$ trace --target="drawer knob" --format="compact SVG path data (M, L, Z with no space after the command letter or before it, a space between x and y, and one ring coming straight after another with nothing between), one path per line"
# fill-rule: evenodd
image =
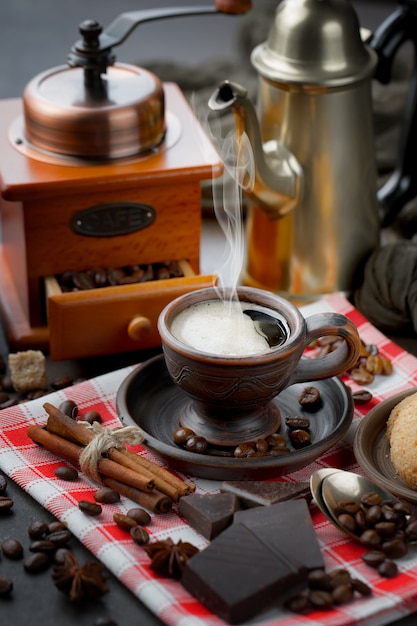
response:
M130 322L128 326L128 334L131 339L136 340L140 340L150 334L151 328L151 321L146 317L142 315L136 315Z

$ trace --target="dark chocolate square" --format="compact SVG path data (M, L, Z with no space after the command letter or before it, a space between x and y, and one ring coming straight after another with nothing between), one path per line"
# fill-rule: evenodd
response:
M296 559L308 569L325 568L322 554L314 528L308 506L305 500L301 499L272 505L268 507L258 507L236 512L234 516L235 523L242 523L252 530L265 541L270 542L282 553L292 560Z
M304 567L292 564L291 560L279 554L278 548L273 549L256 534L257 530L251 529L243 524L234 523L220 535L205 549L187 561L181 581L186 589L212 612L232 624L237 624L254 616L273 603L277 603L306 585L307 571Z
M232 523L234 514L239 508L239 502L236 495L228 493L216 493L212 494L190 494L181 498L179 504L179 513L188 523L192 527L205 537L210 540L215 537Z

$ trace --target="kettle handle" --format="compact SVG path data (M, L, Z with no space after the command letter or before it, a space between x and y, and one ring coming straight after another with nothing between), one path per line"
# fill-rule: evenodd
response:
M417 195L417 178L415 174L415 166L417 155L417 63L411 77L409 91L405 105L403 125L401 132L397 164L393 173L377 193L381 209L381 220L382 226L388 226L402 207ZM382 84L386 84L390 81L393 60L400 46L407 41L413 42L415 50L417 56L417 0L400 0L400 7L382 23L376 31L370 43L378 56L378 61L374 77Z

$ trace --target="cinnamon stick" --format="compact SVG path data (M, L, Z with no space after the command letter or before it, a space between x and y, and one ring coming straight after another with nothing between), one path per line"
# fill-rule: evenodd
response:
M80 446L40 427L32 425L28 427L27 433L30 438L37 443L43 446L48 450L61 457L75 464L79 463L79 459L82 449ZM110 459L102 458L98 464L98 471L105 476L112 478L144 492L151 492L154 488L154 482L134 471L118 464Z
M145 469L149 469L152 473L152 474L161 478L176 488L180 496L187 495L195 491L195 485L187 482L176 476L166 469L139 455L134 455L136 458L137 464Z
M109 477L103 477L103 484L113 489L122 495L156 513L168 513L172 507L172 499L168 496L160 492L156 489L149 493L145 493L128 485L121 483L117 480Z
M154 481L156 488L176 501L182 496L189 494L195 491L195 486L174 475L168 470L156 464L125 448L113 448L108 451L108 455L110 459L133 470L140 472ZM62 437L87 446L94 437L94 434L81 424L69 417L59 409L50 403L45 403L43 406L48 414L47 427L48 431L52 432Z

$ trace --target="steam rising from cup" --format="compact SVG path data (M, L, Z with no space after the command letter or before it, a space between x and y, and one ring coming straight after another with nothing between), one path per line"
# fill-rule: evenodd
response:
M235 295L245 261L245 238L242 195L244 190L253 187L255 172L255 164L253 152L247 135L243 133L238 143L234 129L230 129L230 116L223 117L218 113L213 113L201 104L198 113L199 119L220 155L224 165L224 172L220 178L213 178L212 183L213 205L215 216L225 236L225 247L223 258L216 269L218 280L217 291L221 300L230 299L230 290ZM192 105L196 111L195 99ZM224 293L228 290L227 299Z

